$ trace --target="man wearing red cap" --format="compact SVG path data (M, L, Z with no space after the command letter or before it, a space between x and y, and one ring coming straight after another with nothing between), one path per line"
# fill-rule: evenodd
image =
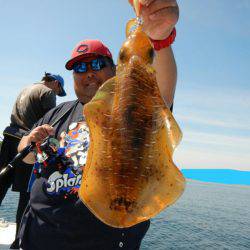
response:
M85 206L78 197L77 191L80 186L82 172L86 159L89 142L89 132L82 113L83 105L90 101L100 86L107 80L115 75L115 66L109 49L100 40L84 40L77 44L72 53L71 59L66 64L67 70L73 70L74 88L77 97L76 101L61 104L44 116L34 127L29 134L24 137L19 145L19 151L32 142L42 142L48 135L53 135L60 140L60 146L66 148L67 164L63 169L52 163L48 168L47 162L36 170L37 178L33 185L31 193L30 204L25 214L20 232L21 246L25 250L56 250L62 249L66 250L125 249L132 250L139 249L142 240L149 227L149 221L138 224L132 227L119 229L108 226L97 219ZM175 0L143 0L139 10L144 21L144 29L154 45L156 55L154 61L157 81L162 95L168 107L172 107L176 81L176 65L170 45L173 41L176 33L174 27L178 19L178 6ZM23 160L27 163L35 163L34 154L30 154ZM52 128L49 124L55 123L59 117L61 119Z

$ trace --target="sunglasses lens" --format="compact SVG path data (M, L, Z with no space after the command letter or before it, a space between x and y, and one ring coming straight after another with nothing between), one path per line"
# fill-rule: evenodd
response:
M92 69L96 71L100 70L101 68L100 69L100 64L98 59L94 59L96 60L92 60L91 65Z
M86 63L82 62L75 64L73 68L73 70L77 73L83 73L87 72L87 67Z

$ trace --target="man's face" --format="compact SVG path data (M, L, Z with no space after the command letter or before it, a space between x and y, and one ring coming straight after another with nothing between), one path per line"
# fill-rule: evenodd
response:
M94 71L91 67L89 63L87 66L87 72L83 73L77 73L73 71L74 84L74 88L77 98L78 96L79 101L85 104L91 100L99 88L105 81L109 79L115 75L115 72L113 68L110 64L107 59L106 66L98 71ZM94 59L96 59L96 57L93 57L89 58L85 58L80 61L82 62L89 62Z

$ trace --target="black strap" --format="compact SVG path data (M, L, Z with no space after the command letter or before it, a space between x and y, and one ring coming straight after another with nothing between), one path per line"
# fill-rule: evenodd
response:
M28 130L25 130L17 126L11 124L10 126L7 126L3 132L3 135L6 136L13 137L20 140L27 131Z
M78 100L74 102L73 101L73 105L69 107L71 108L68 109L59 117L51 124L52 127L56 125L60 120L66 116L66 114L68 114L73 108L78 101Z

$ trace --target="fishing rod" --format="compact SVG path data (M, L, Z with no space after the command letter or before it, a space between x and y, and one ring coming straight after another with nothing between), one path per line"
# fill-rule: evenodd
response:
M8 163L0 172L0 180L6 175L10 173L11 171L12 169L13 171L17 163L23 159L32 151L33 151L36 145L35 143L31 143L31 144L27 146L12 159L11 162Z

